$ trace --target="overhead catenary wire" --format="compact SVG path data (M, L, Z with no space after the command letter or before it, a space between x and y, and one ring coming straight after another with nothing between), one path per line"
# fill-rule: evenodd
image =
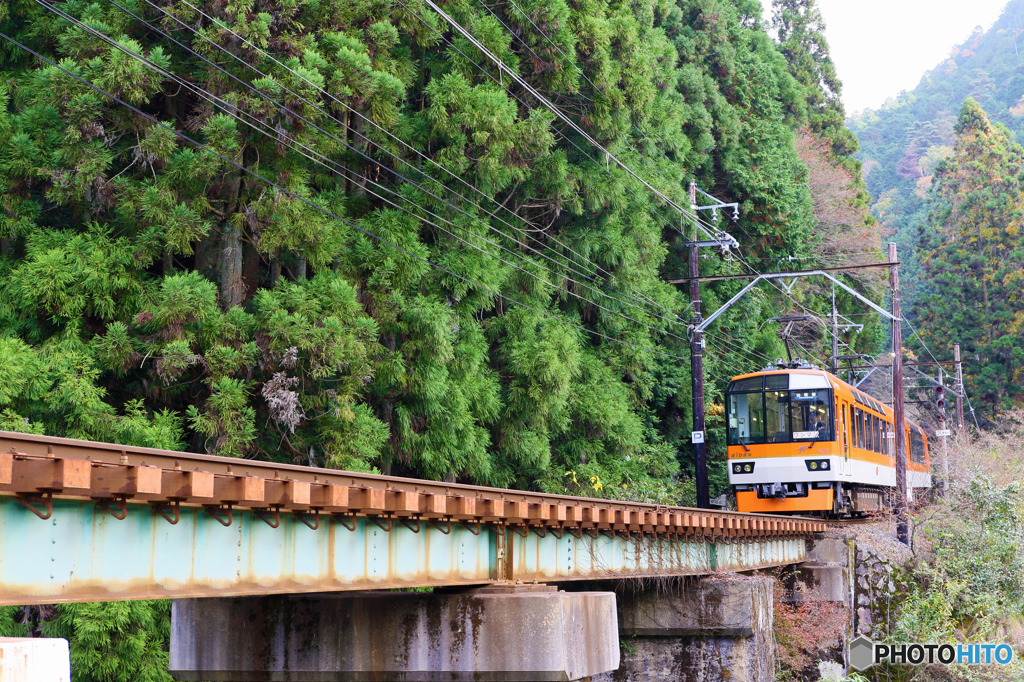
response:
M762 353L753 349L744 348L736 340L721 333L710 330L705 330L704 335L710 334L720 343L731 349L733 353L759 365L774 363L773 359Z
M447 37L432 26L424 19L400 0L394 0L400 5L436 36L463 57L469 63L476 67L478 71L500 87L532 113L537 110L517 95L500 80L489 73L479 64L467 55ZM647 201L640 197L630 185L605 168L606 172L617 182L648 211L661 220L670 228L676 230L680 229L668 221L666 217L654 211ZM688 213L685 215L709 236L708 229L718 229L705 221L697 214ZM563 135L564 140L598 167L605 167L573 141L571 137ZM692 307L692 301L686 308Z
M733 376L737 376L749 373L749 370L738 368L732 360L727 360L724 358L733 358L736 356L723 347L713 342L707 341L707 347L715 352L719 356L712 355L716 364L723 368L733 372Z
M338 138L292 110L283 104L275 100L258 89L236 77L196 52L192 49L173 38L118 3L114 0L108 0L114 5L146 26L157 33L167 38L184 49L202 60L214 68L276 106L282 110L304 122L322 134L327 136L370 161L376 163L376 161L361 151L353 147L343 140ZM417 183L394 170L385 166L383 167L395 176L440 201L474 221L479 223L503 236L508 237L506 235L492 226L480 220L480 218L472 215L431 192ZM664 316L641 307L640 306L623 301L604 291L576 281L566 275L557 275L556 276L563 277L577 285L585 287L598 292L609 299L626 306L635 308L644 314L653 316L671 323L682 326L682 324L679 320ZM171 15L161 8L146 0L148 4L161 11L166 15L183 25L202 37L216 47L269 81L276 83L275 81L261 71L230 52L219 46L200 34L190 27ZM562 264L554 260L530 246L524 245L529 250L561 266ZM281 85L282 89L290 92L304 101L308 103L304 98L288 89L286 86ZM671 336L679 337L671 333L664 330L659 330L660 333L665 333ZM50 8L53 6L46 5L40 0L36 1L45 7ZM546 268L537 264L533 264L554 274L556 274ZM337 121L321 110L321 112L333 120ZM366 179L366 177L358 174L356 174L359 178ZM344 170L348 173L354 173L349 169ZM76 21L73 18L65 17L69 20ZM407 197L403 197L403 200L410 201ZM638 300L628 294L625 295ZM405 162L399 157L395 157L402 161ZM603 308L609 312L614 312L607 309ZM128 52L134 57L134 53ZM631 320L639 324L643 323ZM587 275L583 274L581 276L587 277ZM575 295L572 291L568 293ZM309 104L315 108L315 105ZM375 183L379 187L379 183ZM598 304L593 304L602 307ZM578 271L572 271L578 273ZM585 300L590 301L582 297Z
M489 293L507 302L594 336L639 350L682 361L686 359L652 348L643 348L631 343L587 328L544 310L519 301L435 263L357 225L324 208L307 198L299 195L229 158L139 109L102 88L72 72L13 38L0 31L0 38L7 41L62 72L69 77L130 110L137 115L166 130L193 146L218 158L225 163L246 174L373 239L427 265Z
M785 297L790 300L802 310L806 313L812 315L824 328L826 325L822 319L823 315L810 310L794 298L791 293L787 291L773 280L769 278L767 281ZM742 254L737 253L737 260L747 268L752 274L761 274L747 262ZM795 343L810 356L817 360L823 364L822 358L816 354L812 354L797 341L794 339ZM781 313L769 300L769 304L781 315ZM841 342L845 347L850 348L845 342Z
M726 353L740 362L751 362L759 367L763 363L743 354L730 345L725 343L720 337L713 337L709 338L705 337L704 341L710 345L712 344L724 350Z

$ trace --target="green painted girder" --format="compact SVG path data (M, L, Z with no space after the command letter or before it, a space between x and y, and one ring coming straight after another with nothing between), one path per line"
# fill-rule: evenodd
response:
M355 530L325 516L314 531L293 514L281 513L279 527L273 528L251 511L234 509L232 525L226 527L201 507L182 507L179 522L173 525L145 505L129 504L123 521L89 501L54 499L52 517L42 520L13 497L0 497L0 605L87 601L311 592L484 584L500 580L553 581L703 574L719 571L738 571L797 563L806 559L806 545L803 537L768 537L729 542L684 541L652 536L590 536L521 534L502 526L467 527L452 522L449 534L423 521L418 532L394 520L390 532L366 517L346 520Z

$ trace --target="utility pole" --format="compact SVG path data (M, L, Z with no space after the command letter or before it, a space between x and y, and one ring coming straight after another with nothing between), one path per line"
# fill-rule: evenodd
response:
M693 429L691 436L695 452L695 478L698 508L710 508L710 503L705 434L704 386L703 373L703 334L699 328L702 318L699 279L697 226L695 221L693 238L689 250L690 299L694 318L694 326L690 334ZM691 210L696 211L696 183L692 180L689 187Z
M838 316L835 299L835 287L833 283L832 290L832 316L833 320L832 341L832 374L838 377L838 368L839 364L838 355Z
M942 460L941 464L942 472L942 495L944 496L948 490L949 482L949 478L948 461L946 411L943 390L939 391L939 427L941 443L941 454ZM939 382L938 385L940 389L944 389L944 373L940 364L938 371Z
M955 387L956 399L956 423L958 434L964 427L963 400L963 389L962 366L959 343L954 343L954 359L956 367L956 383Z
M898 268L897 245L891 241L888 245L889 263L894 264L890 269L890 285L892 293L892 355L893 401L895 429L896 471L896 497L895 506L898 540L904 544L909 546L909 535L907 511L907 480L906 423L905 419L902 368L901 312Z

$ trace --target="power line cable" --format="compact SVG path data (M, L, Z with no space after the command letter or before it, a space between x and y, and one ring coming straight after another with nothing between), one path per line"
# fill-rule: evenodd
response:
M341 217L310 200L295 193L208 147L94 84L75 74L6 34L0 32L0 37L62 72L62 73L123 106L154 124L170 132L185 141L258 180L379 242L388 246L466 283L488 292L501 299L553 320L567 325L589 334L639 350L653 353L682 361L686 359L652 348L646 349L626 341L594 331L538 308L528 305L452 271L389 241Z
M160 74L195 92L212 104L221 108L228 115L278 144L282 144L280 137L269 125L220 98L174 74L163 69L119 44L110 38L61 11L53 8L62 18L91 33ZM372 195L386 202L393 207L429 224L468 246L526 274L547 285L553 285L516 264L503 259L458 236L434 222L419 215L370 190L366 190ZM284 141L284 146L295 151L312 162L330 170L328 164L334 165L337 173L343 167L304 144ZM605 307L566 288L565 292L612 315L618 316L642 326L653 332L671 336L685 343L686 339L665 330L653 327L631 317ZM367 182L406 201L429 215L458 229L465 229L366 177L359 175ZM240 111L271 131L267 132L233 112ZM515 254L512 250L478 235L473 235L487 243ZM295 148L294 144L301 146L308 154ZM584 286L570 278L566 278L575 285Z
M664 203L678 212L681 217L686 217L699 222L699 217L690 212L652 185L585 131L571 119L550 102L517 73L492 54L489 50L466 29L453 19L432 0L423 0L427 5L491 61L495 64L500 72L508 74L516 83L591 145L603 153L607 162L613 161L628 174L642 184ZM717 241L718 237L700 226L709 239ZM395 0L408 9L400 0Z
M558 45L551 40L515 2L509 0L509 3L519 11L542 37L558 51L566 60L606 101L610 101L605 92L589 79L586 75L561 49ZM479 4L489 13L536 58L546 65L551 65L533 49L518 32L514 31L482 0L478 0ZM670 159L635 123L631 123L632 129L638 133L658 151L664 159L681 170L686 176L686 170ZM641 157L644 156L625 136L623 140L624 144ZM653 170L667 182L673 182L670 178L666 177L656 165L652 165ZM580 95L589 100L585 95Z
M340 139L293 111L282 103L278 102L256 88L229 73L206 58L162 31L132 12L116 2L116 0L108 0L114 5L146 26L157 33L167 38L176 44L205 62L217 70L273 104L277 107L295 117L303 121L321 133L332 139L371 162L376 163L378 162L366 154L350 145L345 141ZM270 77L227 50L200 34L194 29L159 7L148 0L145 1L156 9L157 9L206 40L219 49L249 68L262 77L278 85L283 89L289 92L308 104L317 109L340 125L343 125L335 119L286 87L275 81ZM395 170L384 166L384 168L397 177L443 203L474 221L478 222L489 229L498 233L507 238L509 236L482 221L477 217L470 214L431 192L417 183L411 180ZM682 326L682 322L678 321L678 316L674 319L667 317L621 300L604 291L589 286L576 281L566 275L555 275L557 276L564 277L575 284L591 289L608 298L628 307L632 307L639 310L644 314L653 316L671 323ZM564 265L553 260L548 256L525 244L524 247L540 256L547 259L560 266ZM584 273L580 273L572 268L567 268L574 272L593 281L594 280ZM365 176L355 173L349 169L345 169L346 173L354 173L358 178L367 179ZM397 159L408 165L408 162L392 154ZM41 0L36 1L45 7L50 8L50 6L44 4ZM537 266L550 272L554 273L546 268L537 264ZM627 293L625 295L638 301L640 301ZM403 200L410 201L407 197L403 197ZM671 335L671 333L661 330L664 333ZM668 312L670 312L662 306L660 306ZM599 304L593 304L601 307ZM375 183L379 187L379 183ZM77 21L73 19L68 20ZM134 53L128 53L134 55Z
M394 0L404 8L439 38L462 56L468 63L472 64L485 76L490 79L531 112L537 111L533 107L517 95L499 79L494 76L467 55L456 45L400 0ZM649 203L637 194L632 187L614 174L605 166L606 172L643 206L655 216L663 221L670 229L682 231L663 216L653 210ZM698 214L690 213L681 209L673 202L672 206L681 212L681 218L685 215L702 231L714 240L719 239L708 230L718 230L719 228L702 219ZM529 85L525 85L521 78L515 75L514 80L519 83L561 119L574 126L562 113L553 109L553 105L538 94ZM467 31L457 24L453 24L465 37L499 66L499 71L504 72L501 68L508 69L469 35ZM573 141L572 138L563 134L563 139L597 166L601 167L600 163ZM626 166L620 163L618 165L638 179L646 186L651 186L634 173ZM443 12L439 11L433 3L428 3L441 15L446 16ZM597 146L604 151L603 147Z
M261 55L298 78L317 91L344 108L433 166L437 168L508 213L515 219L523 221L536 231L540 231L532 223L496 201L493 197L489 197L476 187L407 143L377 123L307 78L306 76L281 62L272 55L234 31L225 23L185 0L181 2ZM145 0L148 4L243 64L265 78L269 77L241 58L215 43L192 27L152 2ZM606 276L614 279L614 275L551 235L546 235L555 243L594 267L598 271L604 272ZM526 232L523 228L518 228L491 213L487 213L513 229ZM330 118L328 113L316 105L302 98L302 101ZM135 18L165 37L169 36L140 18ZM382 151L399 160L404 160L380 146ZM302 97L279 83L276 83L291 94ZM487 211L474 202L470 201L472 205ZM456 193L459 197L465 199L463 195Z

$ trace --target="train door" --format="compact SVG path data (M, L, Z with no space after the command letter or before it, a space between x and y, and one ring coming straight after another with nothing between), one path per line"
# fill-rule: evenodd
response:
M851 473L850 468L850 445L849 426L847 416L847 403L840 403L839 407L841 438L842 458L840 461L840 474L848 475Z

